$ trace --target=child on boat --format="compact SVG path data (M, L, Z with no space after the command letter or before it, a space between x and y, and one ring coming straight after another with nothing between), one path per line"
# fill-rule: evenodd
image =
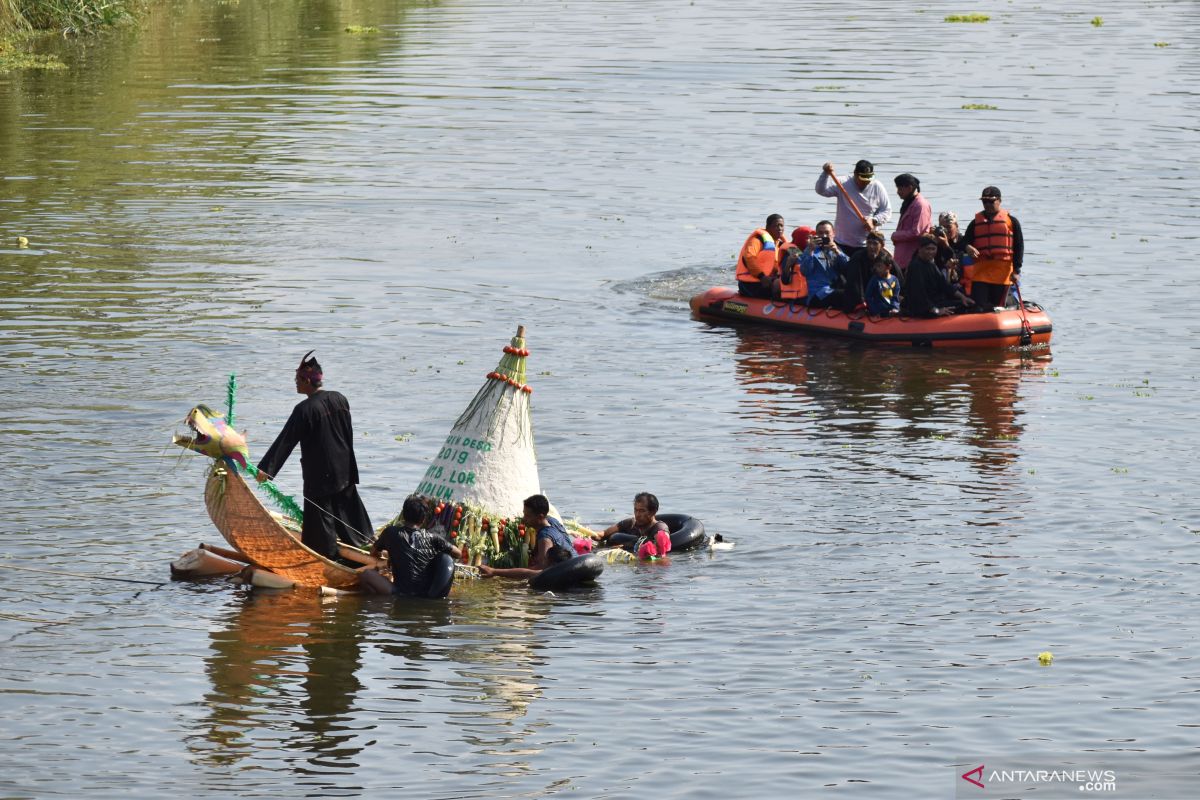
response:
M870 315L889 316L898 314L900 309L900 280L893 274L894 260L885 252L879 255L873 263L874 275L869 282L865 291L865 299Z

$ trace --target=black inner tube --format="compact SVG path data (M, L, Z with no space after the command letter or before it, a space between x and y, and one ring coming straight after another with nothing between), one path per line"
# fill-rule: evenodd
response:
M448 553L440 553L426 566L426 573L429 578L429 589L425 596L434 599L444 598L448 596L454 578L454 560Z
M706 545L708 540L703 523L696 518L685 514L658 514L657 519L667 525L670 535L672 552L685 552ZM639 537L629 533L613 533L607 541L613 546L630 550ZM621 524L632 521L632 519L623 520Z
M555 591L567 589L595 579L603 572L606 560L595 554L585 554L551 565L529 580L530 588L537 591Z

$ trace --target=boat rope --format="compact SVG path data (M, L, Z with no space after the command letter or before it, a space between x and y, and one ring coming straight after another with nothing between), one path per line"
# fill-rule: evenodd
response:
M256 485L261 486L281 510L298 524L303 524L303 511L293 496L283 493L271 479L261 483L257 481L258 471L256 466L248 462L242 469L256 479ZM237 389L236 374L230 373L227 383L227 423L231 428L234 423L234 413ZM300 495L304 501L334 520L368 540L374 540L375 536L371 533L360 531L306 496ZM235 469L242 466L231 459L226 459L234 464Z
M92 580L106 580L149 585L158 587L168 585L169 582L161 582L91 574L86 574L62 571L49 570L17 565L0 561L0 568L6 568L62 576L77 577Z

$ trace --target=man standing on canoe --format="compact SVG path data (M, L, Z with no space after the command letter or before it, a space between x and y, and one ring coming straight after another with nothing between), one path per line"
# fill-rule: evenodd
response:
M354 451L350 408L347 400L340 392L323 390L323 370L311 351L305 355L295 373L296 392L307 397L295 406L285 426L258 465L257 481L262 482L272 479L284 465L296 445L300 444L304 497L302 544L332 560L338 556L338 540L362 548L370 547L373 528L356 488L359 478Z
M964 270L964 276L971 279L971 295L977 305L983 309L1006 307L1008 291L1014 276L1020 273L1023 260L1023 235L1019 221L1000 206L1001 192L996 186L988 186L981 191L982 211L976 214L963 236L966 253L975 259L975 263Z
M889 221L891 214L890 200L883 184L874 179L874 168L872 163L864 159L856 162L853 180L839 183L834 174L833 164L828 162L823 165L822 172L815 185L815 191L823 197L838 197L834 237L839 247L847 256L851 256L865 245L867 232L876 230Z

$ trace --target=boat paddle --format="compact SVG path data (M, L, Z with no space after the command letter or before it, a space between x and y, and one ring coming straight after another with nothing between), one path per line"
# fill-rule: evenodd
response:
M865 227L869 230L873 230L872 226L868 222L866 218L841 182L831 168L829 174L835 184L842 193L848 203Z
M1020 292L1019 280L1015 272L1012 276L1013 285L1021 315L1022 331L1019 344L1023 347L1029 347L1032 343L1032 327L1028 320L1024 302Z

